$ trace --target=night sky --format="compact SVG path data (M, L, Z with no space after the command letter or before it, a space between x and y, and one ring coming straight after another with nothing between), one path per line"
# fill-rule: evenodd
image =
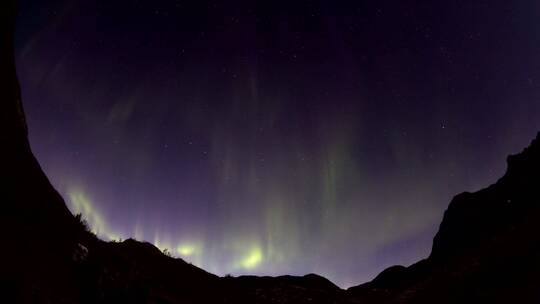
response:
M371 279L388 265L411 263L427 256L443 213L452 197L460 192L477 190L496 181L504 173L506 156L524 148L540 129L540 1L524 1L270 1L220 2L157 0L21 0L16 45L18 70L33 150L48 176L74 213L82 213L94 231L105 239L134 238L147 241L213 273L269 275L319 273L345 288Z

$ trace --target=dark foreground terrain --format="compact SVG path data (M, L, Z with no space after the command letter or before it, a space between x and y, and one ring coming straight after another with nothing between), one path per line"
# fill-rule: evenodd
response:
M51 185L31 152L14 64L12 40L16 1L4 0L0 6L0 146L1 202L0 303L540 303L540 135L522 153L508 157L508 171L497 183L475 193L463 193L456 196L449 205L434 241L430 256L409 267L395 266L385 270L371 282L344 290L322 277L312 274L301 277L218 277L181 260L166 256L151 244L130 240L119 243L108 243L100 240L87 230L80 218L72 215L61 197Z

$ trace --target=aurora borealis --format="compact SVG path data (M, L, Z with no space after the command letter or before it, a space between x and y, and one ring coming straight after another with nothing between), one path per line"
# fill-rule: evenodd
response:
M32 147L45 172L74 213L81 213L98 236L113 240L135 237L216 274L248 274L269 275L319 273L344 288L368 280L389 265L411 263L429 254L432 238L452 195L485 187L503 174L505 157L525 147L540 127L540 4L536 1L399 1L297 1L265 1L237 4L215 1L131 0L22 0L18 24L16 57Z

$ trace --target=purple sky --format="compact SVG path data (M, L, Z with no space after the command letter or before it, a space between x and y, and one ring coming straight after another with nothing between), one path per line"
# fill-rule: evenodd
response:
M299 1L248 1L235 5L219 1L125 0L22 0L17 32L17 61L33 151L72 211L82 213L96 233L106 239L133 237L150 242L215 274L322 274L344 288L366 281L392 264L409 264L428 255L434 233L452 196L463 191L473 191L496 181L504 172L506 155L523 149L540 129L540 5L539 1Z

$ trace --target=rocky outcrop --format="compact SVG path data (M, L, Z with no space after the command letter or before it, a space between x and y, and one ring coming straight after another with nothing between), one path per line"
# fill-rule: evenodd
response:
M536 212L540 203L540 132L536 139L532 141L531 145L519 154L509 156L507 162L508 166L506 174L494 185L475 193L463 193L455 197L450 204L445 214L439 230L434 239L432 251L430 258L435 259L444 259L459 254L476 247L510 228L520 224L530 212Z
M523 152L508 157L508 165L507 172L497 183L475 193L463 193L456 196L451 202L444 215L442 222L433 242L432 252L427 259L408 267L392 267L384 271L371 282L349 289L350 294L360 298L375 299L379 302L398 303L506 303L519 299L521 303L537 303L540 299L540 293L533 283L540 274L540 237L537 233L540 229L540 133Z

